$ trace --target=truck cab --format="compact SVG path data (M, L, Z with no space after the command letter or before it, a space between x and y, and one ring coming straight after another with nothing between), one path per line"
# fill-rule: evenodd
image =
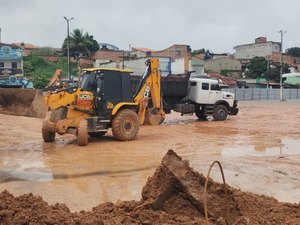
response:
M189 82L189 86L188 99L194 102L204 104L214 104L219 101L224 101L228 103L229 105L233 105L234 99L234 94L228 92L222 91L220 86L217 80L213 79L205 78L191 78Z
M213 116L214 120L221 121L226 119L228 115L237 115L238 111L237 105L237 101L234 97L234 94L221 90L218 80L209 78L191 78L188 82L188 92L187 96L184 101L179 104L174 105L174 111L181 112L182 114L195 113L199 119L205 119L209 116Z
M206 119L207 115L212 115L215 120L225 120L228 115L237 115L238 111L237 102L234 98L234 94L221 90L218 80L214 79L206 78L191 78L189 82L189 88L188 95L187 99L193 103L195 108L194 111L196 115L199 119Z

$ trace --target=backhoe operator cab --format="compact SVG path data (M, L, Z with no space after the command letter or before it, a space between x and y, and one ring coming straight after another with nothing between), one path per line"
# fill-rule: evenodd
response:
M130 74L132 71L127 70L109 69L93 68L91 69L86 69L83 73L80 87L81 91L85 91L93 93L94 103L94 114L100 118L107 119L111 119L112 115L112 110L118 103L123 102L133 102L133 95L130 80Z
M55 133L64 134L70 131L74 134L74 129L78 139L78 144L84 146L88 144L88 136L96 137L103 136L110 127L116 140L125 141L133 140L137 135L140 125L144 123L145 117L158 117L159 121L163 120L165 115L161 105L160 86L159 62L157 58L152 58L146 62L147 68L136 90L132 90L130 74L132 71L128 70L109 68L96 68L84 69L77 88L70 91L65 89L48 92L45 98L48 106L51 111L51 115L44 122L42 130L43 138L45 142L50 142L54 141ZM151 101L151 111L148 110L148 101Z

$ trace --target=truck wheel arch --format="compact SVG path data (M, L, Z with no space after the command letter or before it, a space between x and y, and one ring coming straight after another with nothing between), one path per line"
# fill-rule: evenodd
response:
M230 108L229 103L223 100L220 100L215 103L215 107L218 105L223 105L227 108L228 112Z

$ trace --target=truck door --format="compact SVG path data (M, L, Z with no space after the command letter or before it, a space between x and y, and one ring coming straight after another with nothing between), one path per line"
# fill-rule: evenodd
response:
M201 84L201 92L199 96L197 97L199 98L197 102L203 104L209 104L210 100L210 96L209 83L204 82L199 84Z
M209 104L215 104L219 99L220 101L221 95L221 89L219 85L220 84L215 83L211 83L210 85L209 96Z

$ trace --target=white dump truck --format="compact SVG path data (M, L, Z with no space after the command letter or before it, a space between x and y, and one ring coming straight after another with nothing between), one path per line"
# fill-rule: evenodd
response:
M185 73L187 74L171 75L161 78L161 87L163 106L164 111L166 114L171 113L171 110L185 114L189 114L194 113L199 119L204 120L209 116L213 116L214 120L221 121L226 119L230 115L232 116L237 115L238 111L237 104L237 100L235 100L234 94L221 90L218 80L209 78L190 78L191 73ZM138 77L132 77L133 84L137 83Z
M238 111L237 105L237 101L234 97L234 94L221 90L218 80L207 78L191 78L188 82L188 93L185 99L180 103L174 105L173 110L184 114L194 112L196 116L200 119L205 119L209 116L213 116L214 120L221 121L226 119L228 115L237 115Z

